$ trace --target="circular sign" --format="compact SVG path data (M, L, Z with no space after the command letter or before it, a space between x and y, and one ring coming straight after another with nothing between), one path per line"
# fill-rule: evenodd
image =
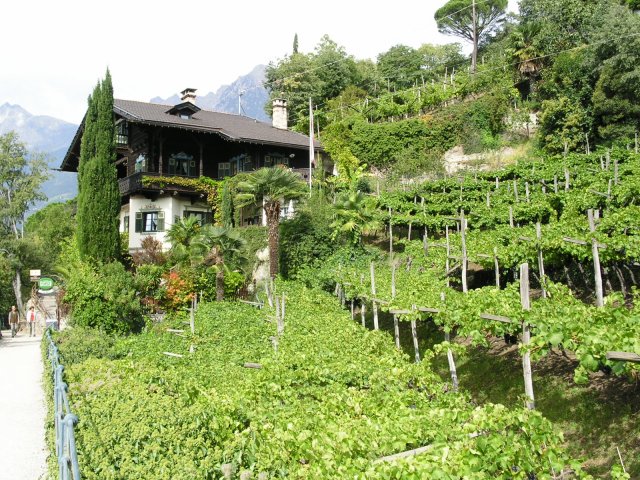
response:
M52 278L45 277L41 277L39 280L39 289L44 290L49 290L53 288L54 284L54 282Z

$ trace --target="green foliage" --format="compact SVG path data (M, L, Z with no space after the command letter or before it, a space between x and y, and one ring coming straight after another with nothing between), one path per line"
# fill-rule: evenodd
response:
M107 263L120 257L120 236L118 230L118 215L120 211L120 195L115 164L116 157L115 144L115 127L113 111L113 90L110 73L107 69L105 79L97 84L92 95L89 99L89 107L85 119L78 171L79 192L78 197L77 229L78 245L82 258Z
M168 185L180 186L190 188L202 194L206 195L206 200L209 205L216 214L221 210L219 193L221 181L218 181L205 176L201 176L197 178L188 178L176 176L142 176L142 184L145 186L153 186L158 188L162 188Z
M276 98L282 98L287 99L290 123L296 129L301 132L308 133L308 102L311 97L315 103L323 103L327 100L336 96L348 86L358 81L358 73L354 59L346 53L345 49L325 35L321 39L312 54L294 53L268 65L265 73L266 79L265 85L270 91L270 101L265 106L266 113L271 114L272 106L272 100Z
M63 253L63 262L66 268L64 272L65 282L65 291L64 302L71 305L71 318L73 326L92 327L107 333L126 333L139 330L143 324L141 303L136 291L134 279L131 273L127 272L122 264L118 262L114 262L107 264L89 264L80 259L74 243L69 243Z
M280 229L280 261L281 273L284 278L295 278L301 269L313 266L323 261L334 249L335 244L332 239L330 226L331 218L331 209L325 200L318 194L314 194L305 205L300 207L293 218L281 222Z
M542 146L550 153L560 153L565 151L565 145L569 151L574 151L585 145L585 135L591 129L589 112L584 109L581 105L572 100L567 97L560 97L554 100L547 100L543 102L543 112L540 118L540 141Z
M219 210L220 214L219 223L224 227L230 228L234 226L234 213L233 196L232 187L229 180L224 180L223 187L220 196L220 208Z
M179 338L160 330L118 341L115 350L127 357L114 360L90 359L67 370L71 399L80 418L92 428L79 429L76 438L86 479L201 477L220 478L222 463L232 463L235 471L265 472L269 477L310 478L423 478L437 473L443 478L508 477L515 472L547 472L551 464L557 472L572 462L561 449L562 438L539 413L497 405L473 406L464 395L443 392L444 385L430 368L430 355L420 364L409 363L383 333L363 331L329 295L294 284L277 284L287 296L286 331L279 339L278 352L274 353L269 340L276 326L264 320L273 312L227 303L202 304L196 318L196 335L191 338ZM406 461L375 462L380 457L429 444L430 451ZM195 342L195 353L182 359L168 358L162 351L185 352ZM244 369L242 364L249 361L263 364L260 370ZM586 477L576 465L577 477ZM170 447L179 442L180 451Z
M79 364L90 358L99 359L117 359L118 355L114 348L116 337L92 328L77 326L54 333L53 338L54 342L58 347L61 353L61 362L67 367L75 364Z
M629 13L625 7L612 5L601 16L601 22L591 40L594 46L593 69L599 74L592 98L595 122L598 127L599 137L610 142L615 140L632 139L640 129L640 106L637 101L640 90L640 40L637 34L640 29L640 16Z

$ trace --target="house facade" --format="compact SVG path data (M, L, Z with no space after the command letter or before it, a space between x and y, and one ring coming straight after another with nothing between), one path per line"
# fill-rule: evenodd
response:
M285 100L274 100L273 124L264 123L245 116L202 110L195 103L195 88L182 91L182 102L174 106L114 99L117 155L116 165L121 196L120 231L129 234L129 249L133 251L139 248L143 239L151 235L168 247L165 234L172 224L184 217L195 216L203 224L212 223L213 214L204 194L183 183L153 182L153 177L170 177L186 179L196 179L203 176L218 180L260 168L281 165L297 172L305 182L309 180L310 137L287 130L287 105ZM84 125L83 120L61 165L62 171L77 171ZM263 223L262 213L256 209L243 211L242 225ZM318 159L324 153L318 143L314 143L314 158ZM283 214L291 215L293 205L283 205Z

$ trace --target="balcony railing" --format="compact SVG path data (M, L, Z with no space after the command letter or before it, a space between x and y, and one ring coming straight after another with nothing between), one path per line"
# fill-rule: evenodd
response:
M153 177L166 176L173 177L178 175L161 174L156 172L138 172L118 180L120 193L123 196L142 191L149 192L161 192L164 190L168 190L188 193L192 193L195 191L187 186L171 185L162 186L151 183L152 184L143 185L143 177ZM186 178L196 178L194 177L183 177Z

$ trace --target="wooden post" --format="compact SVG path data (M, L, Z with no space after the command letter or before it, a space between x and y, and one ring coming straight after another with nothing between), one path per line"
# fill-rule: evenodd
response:
M393 254L393 239L392 218L392 212L390 206L388 210L389 214L389 249L390 255L392 258Z
M542 293L543 298L547 298L547 294L545 284L546 283L545 279L545 275L542 250L540 245L541 239L541 226L540 222L536 222L536 236L538 243L537 251L538 257L538 266L540 278Z
M391 298L394 299L396 295L396 277L395 279L396 271L396 263L392 261L391 280Z
M495 190L497 191L499 187L499 182L498 177L495 177Z
M232 479L233 473L233 465L229 463L221 465L221 469L223 476L225 480L229 480Z
M500 289L500 275L498 258L497 251L497 247L494 247L493 251L494 253L494 261L495 279L495 283L497 288Z
M526 349L530 342L530 331L528 323L524 321L522 326L523 330L522 340L525 347L525 352L523 356L523 368L526 399L526 407L531 410L535 409L535 399L534 397L531 364L530 357L530 352ZM524 311L530 310L529 283L529 273L528 264L525 263L520 266L520 286L521 304Z
M514 189L514 193L516 204L519 200L517 185L517 181L518 180L514 179L513 184Z
M423 237L423 248L425 257L429 256L428 255L428 248L429 250L428 241L428 231L426 227L425 228L425 229Z
M608 148L605 154L605 160L606 158L605 165L606 170L609 170L610 166L610 151Z
M565 181L565 191L569 191L570 185L570 176L569 172L567 168L564 169Z
M447 358L454 391L458 392L458 387L459 385L457 376L457 372L454 358L453 353L449 347L447 350ZM450 334L446 329L444 334L446 342L450 343ZM445 299L445 293L441 291L441 300L444 305Z
M598 242L594 236L592 239L592 249L594 268L594 274L596 294L596 305L601 308L604 304L603 299L603 292L601 268L600 264ZM594 234L596 229L593 209L588 209L588 220L591 233Z
M361 308L360 312L361 316L361 321L362 327L366 327L365 317L366 313L366 305L364 299L362 299L361 302Z
M491 205L490 198L490 193L491 192L487 191L486 196L486 204L489 209L490 207L490 203Z
M529 187L529 183L527 182L525 182L525 187L526 201L529 202L530 202L530 196Z
M399 329L399 325L398 318L397 314L393 314L394 326L394 332L395 344L398 349L402 348L401 347L400 344Z
M558 192L558 179L557 175L554 175L554 193L557 194Z
M600 160L601 170L605 171L605 166L603 157L604 156L600 155Z
M417 320L413 319L411 321L411 325L412 335L415 353L415 361L416 363L420 362L420 357L418 340L417 331L416 321Z
M449 261L450 253L450 246L449 231L449 227L445 225L446 245L446 252L445 269L446 285L448 288L450 284L449 280L450 260Z
M617 185L618 183L618 161L616 157L614 160L614 185Z
M468 292L467 281L467 258L466 235L466 225L467 223L464 214L464 210L461 210L460 216L461 218L461 234L462 256L462 288L464 293Z
M514 228L513 208L512 206L509 206L509 223L511 228Z
M284 323L281 318L281 313L280 311L281 305L276 295L275 298L275 311L277 327L277 334L278 336L282 335L282 334L284 330Z
M590 147L589 142L588 135L589 134L585 133L585 142L586 140L585 152L586 154L590 154Z
M409 222L408 235L407 237L408 241L411 241L412 226L412 222Z
M370 265L371 287L372 297L373 320L374 324L374 329L377 330L379 329L378 321L378 317L377 304L375 298L376 298L375 275L375 271L373 262L371 262Z
M351 317L352 322L355 318L354 311L354 301L355 300L351 299L350 305Z

